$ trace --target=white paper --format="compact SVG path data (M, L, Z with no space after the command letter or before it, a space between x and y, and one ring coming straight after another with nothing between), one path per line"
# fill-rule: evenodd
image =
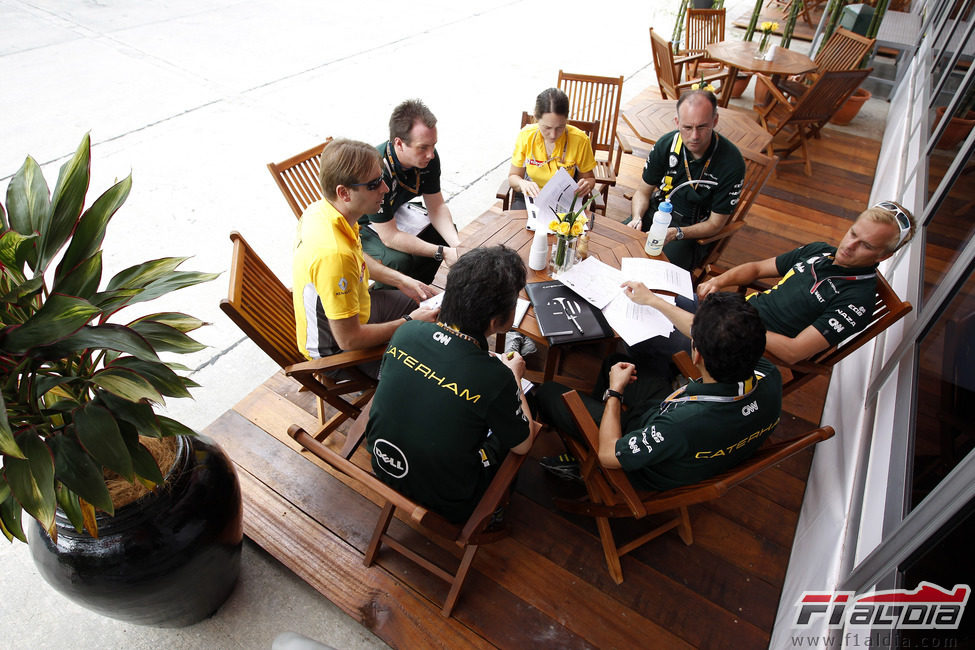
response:
M694 294L690 273L686 270L665 261L640 258L622 258L621 263L621 270L625 280L632 280L641 282L650 289L657 291L668 291L679 294L693 300Z
M417 235L431 223L429 217L423 208L415 204L409 203L405 203L395 213L394 218L398 229L411 235ZM369 226L375 230L375 225L370 222Z
M675 329L673 324L659 311L649 306L637 304L621 293L615 298L602 310L607 321L620 338L630 346L655 336L668 336ZM674 298L662 295L663 299L673 304Z
M549 180L534 199L538 212L538 218L545 223L550 223L557 213L568 212L573 201L578 184L564 168L560 168L556 174ZM580 200L576 200L577 207L581 207Z
M514 318L513 327L519 327L522 320L527 312L528 309L531 304L529 300L518 298Z
M614 298L621 293L621 285L625 278L622 272L592 256L574 265L568 270L559 274L558 279L595 307L601 310Z
M533 231L536 229L538 221L537 214L538 216L538 209L532 197L525 196L525 199L527 215L526 228Z
M419 307L430 309L440 308L444 296L444 292L441 292L419 303Z

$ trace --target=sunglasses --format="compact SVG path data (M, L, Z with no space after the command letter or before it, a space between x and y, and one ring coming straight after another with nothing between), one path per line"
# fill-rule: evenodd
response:
M383 176L381 175L374 179L367 182L356 183L350 184L350 187L354 187L363 186L369 191L374 191L382 185L383 181Z
M904 211L899 206L892 202L886 201L882 201L871 207L887 210L894 213L899 229L899 235L897 245L899 246L911 232L911 223L910 219Z

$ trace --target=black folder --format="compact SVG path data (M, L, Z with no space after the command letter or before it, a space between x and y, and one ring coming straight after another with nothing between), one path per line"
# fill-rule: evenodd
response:
M613 336L613 332L602 313L558 280L526 284L526 291L532 303L541 333L548 338L549 344L556 344L601 339ZM568 314L574 314L579 328L574 325Z

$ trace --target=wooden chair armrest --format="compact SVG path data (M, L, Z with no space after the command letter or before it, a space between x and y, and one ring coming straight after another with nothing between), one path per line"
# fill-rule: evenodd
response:
M689 379L699 379L701 376L699 369L694 365L689 355L684 349L672 355L672 361L682 375Z
M704 245L726 238L732 235L745 225L745 221L740 221L727 225L715 235L697 240L697 244Z
M700 59L704 57L704 53L699 53L695 54L682 56L676 56L672 59L675 66L679 66L688 62L694 61Z
M509 197L512 190L509 179L506 177L501 182L496 193L496 198L502 201L502 210L509 210Z
M755 83L761 83L765 85L773 98L778 102L784 104L789 105L789 100L785 97L768 76L759 73L755 75L757 82ZM768 106L774 106L775 102L771 102Z
M385 344L359 350L345 351L330 356L294 364L285 368L285 372L289 377L292 373L313 372L322 372L346 368L381 359L387 347Z
M618 149L627 154L632 154L633 152L632 146L630 144L628 139L622 133L617 130L616 134L617 145ZM618 175L618 168L616 172Z
M488 525L494 513L509 494L510 487L514 478L526 458L527 454L519 454L509 451L494 477L492 479L471 515L462 529L457 541L463 543L469 540Z

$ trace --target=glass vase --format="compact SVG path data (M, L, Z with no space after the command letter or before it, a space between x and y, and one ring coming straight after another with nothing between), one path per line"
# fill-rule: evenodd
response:
M559 235L553 245L551 259L551 275L556 275L569 269L575 263L576 259L577 237L567 237Z
M769 34L765 32L762 36L756 51L754 58L757 59L764 60L768 52L770 43L769 42Z

